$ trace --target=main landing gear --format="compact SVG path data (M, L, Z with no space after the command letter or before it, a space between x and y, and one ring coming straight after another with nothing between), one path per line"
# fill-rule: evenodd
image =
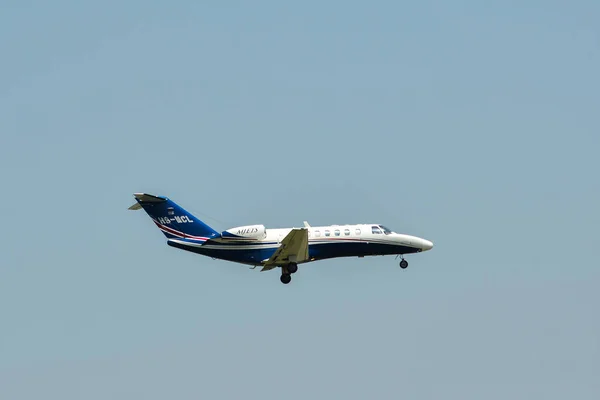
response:
M399 265L402 269L406 269L408 267L408 263L404 258L400 261Z
M298 269L298 265L295 263L291 263L289 264L281 267L282 269L282 273L280 279L280 281L284 284L289 284L291 281L291 274L292 274L296 273Z
M287 271L289 274L293 274L297 272L298 270L298 265L296 263L292 263L288 265L287 266Z

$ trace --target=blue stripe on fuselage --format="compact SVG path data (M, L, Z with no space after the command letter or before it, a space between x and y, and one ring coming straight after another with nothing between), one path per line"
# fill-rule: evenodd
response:
M240 243L223 245L225 243L208 240L205 244L201 245L191 243L187 244L185 240L171 241L167 241L170 246L193 252L214 258L254 265L258 265L264 260L270 258L279 246L277 242L257 243ZM311 261L339 257L345 257L379 255L409 254L419 252L420 249L395 244L360 241L323 241L309 244L309 257Z

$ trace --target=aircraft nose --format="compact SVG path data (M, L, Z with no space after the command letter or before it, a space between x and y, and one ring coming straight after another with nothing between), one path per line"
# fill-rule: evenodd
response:
M421 245L422 251L425 251L430 250L433 248L433 244L431 241L423 239L421 239Z

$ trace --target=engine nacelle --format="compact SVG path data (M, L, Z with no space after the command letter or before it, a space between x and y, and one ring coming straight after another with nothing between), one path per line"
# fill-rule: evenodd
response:
M266 229L264 225L250 225L248 226L243 226L232 228L222 232L221 237L224 239L239 239L260 240L266 238Z

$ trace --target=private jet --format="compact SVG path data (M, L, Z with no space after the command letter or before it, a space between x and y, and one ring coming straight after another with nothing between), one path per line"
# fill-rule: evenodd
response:
M298 271L298 265L320 260L342 257L360 257L380 255L396 255L402 257L399 264L402 269L409 267L404 255L418 253L432 249L434 245L431 241L411 235L396 233L382 224L365 224L318 226L311 226L304 220L304 227L294 228L267 229L264 225L251 225L235 227L219 233L166 197L143 193L134 193L136 203L128 209L133 210L144 209L154 223L167 238L167 244L173 247L218 259L230 261L252 266L252 268L261 267L261 271L267 271L279 267L281 271L280 281L284 284L290 284L292 275Z

